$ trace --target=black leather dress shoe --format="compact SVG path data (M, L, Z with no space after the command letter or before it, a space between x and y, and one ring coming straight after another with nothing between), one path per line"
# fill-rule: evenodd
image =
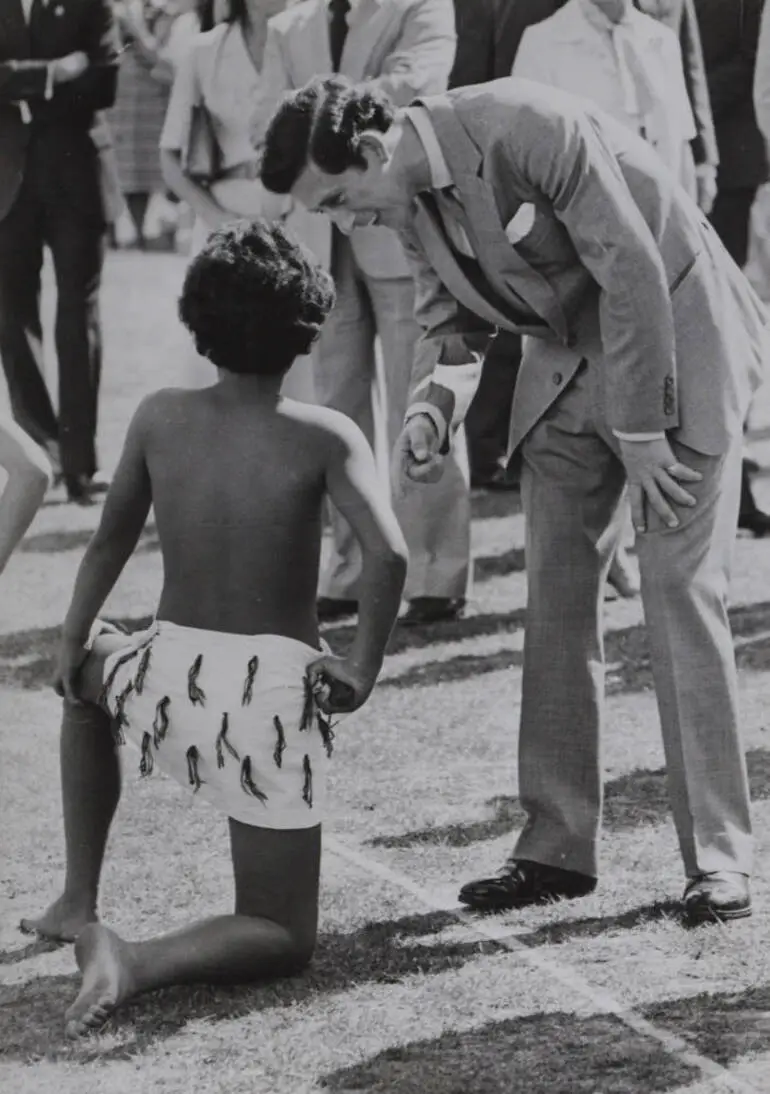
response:
M460 891L459 898L460 902L475 910L486 911L499 911L532 905L582 897L594 891L597 882L595 878L578 872L562 869L526 860L518 860L510 863L496 876L467 883Z
M686 887L683 899L685 919L691 923L725 922L750 916L752 912L749 879L746 875L735 872L721 871L701 875L691 878Z
M454 621L462 618L466 602L465 598L425 597L416 597L411 599L406 613L400 618L399 623L404 626L415 626Z
M750 511L739 513L738 526L739 530L749 531L756 538L762 538L770 533L770 515L757 508Z
M91 487L90 477L82 474L74 475L65 474L63 477L67 495L68 501L83 506L90 506L95 504L95 499L94 492Z
M316 605L317 617L319 622L326 622L335 621L344 617L356 614L358 610L358 601L353 599L341 599L321 596L317 598Z

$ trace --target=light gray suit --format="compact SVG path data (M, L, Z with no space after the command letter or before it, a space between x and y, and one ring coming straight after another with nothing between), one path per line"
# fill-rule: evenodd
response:
M510 448L523 444L529 608L524 660L520 755L520 795L529 818L513 856L595 875L602 802L600 735L603 719L602 585L618 534L618 504L625 478L613 430L629 433L664 431L682 460L703 473L695 509L683 514L679 528L670 530L651 517L638 542L645 610L675 820L687 874L750 869L751 847L748 790L738 729L736 672L725 601L738 503L742 424L769 348L764 308L699 211L642 140L587 103L527 81L511 79L423 100L454 180L461 218L479 261L467 264L453 252L430 195L419 196L412 228L403 237L418 274L418 314L435 360L447 362L419 398L445 420L460 421L473 387L459 381L472 367L450 367L481 347L492 326L529 333L515 399ZM504 229L527 203L536 212L530 231L514 243Z
M337 287L337 304L321 335L314 364L315 391L320 402L346 413L361 426L371 443L380 440L384 475L389 467L389 454L402 427L419 330L414 318L414 286L411 272L396 233L381 227L360 228L348 239L332 229L330 221L319 217L325 224L316 254L329 265ZM406 105L415 95L445 90L455 53L453 0L359 0L348 17L349 26L339 72L355 83L373 84L387 93L398 105ZM469 582L470 506L464 470L464 443L461 439L458 463L454 458L440 489L430 493L414 487L398 504L398 515L411 552L406 596L464 597ZM276 103L282 92L304 86L311 78L332 73L327 0L303 0L271 20L263 64L263 83ZM333 554L321 579L320 594L338 599L356 599L361 555L348 524L336 513L332 514ZM381 400L371 404L376 367L375 338L380 337L382 369L376 388ZM422 372L430 373L431 363L426 358Z

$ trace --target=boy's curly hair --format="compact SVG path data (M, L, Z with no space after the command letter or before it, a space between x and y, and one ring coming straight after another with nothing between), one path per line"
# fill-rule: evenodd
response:
M188 268L179 302L179 317L192 334L198 351L218 367L239 374L282 375L297 356L308 353L335 301L333 280L307 249L293 241L280 225L259 220L239 221L213 232L202 250L194 257Z
M284 97L269 125L265 137L260 173L263 184L269 191L280 194L289 193L310 160L327 174L339 174L354 166L366 166L360 147L360 137L367 129L386 133L395 117L395 108L387 95L379 91L355 86L343 76L336 76L313 79L304 87Z

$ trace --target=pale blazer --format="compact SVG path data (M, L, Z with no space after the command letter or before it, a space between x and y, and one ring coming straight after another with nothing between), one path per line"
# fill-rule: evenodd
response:
M635 50L646 71L649 85L654 91L654 117L632 117L626 109L621 71L608 34L592 20L586 9L586 0L569 0L566 5L548 18L525 31L512 69L512 75L537 81L589 99L637 132L640 124L648 124L647 136L663 160L691 192L695 192L692 154L689 143L696 135L695 123L687 89L679 39L670 28L632 7L628 14L628 27L635 43Z
M754 101L758 125L770 149L770 3L766 2L763 9L756 61L754 84Z
M453 0L359 0L349 14L349 28L340 64L340 73L356 83L370 82L388 94L399 107L417 96L445 90L455 55L456 41ZM300 88L315 76L332 74L332 63L329 42L329 14L327 0L303 0L271 19L264 55L262 74L265 89L275 103L288 90ZM409 276L409 268L397 237L390 229L375 227L355 230L351 241L359 267L369 276L384 278ZM320 260L330 263L331 224L324 218L324 245L314 247ZM319 232L313 231L314 242L319 241Z
M511 450L539 420L585 358L599 370L603 419L611 429L629 433L667 431L703 454L721 454L740 435L751 396L760 383L768 350L767 312L705 218L646 143L592 104L530 81L510 78L424 100L454 182L477 263L468 263L454 252L428 197L417 197L412 225L401 234L417 278L417 314L437 366L432 384L416 398L433 406L444 422L456 424L467 404L473 353L482 353L495 327L529 335L515 397ZM534 207L530 230L520 238L504 230L526 204Z

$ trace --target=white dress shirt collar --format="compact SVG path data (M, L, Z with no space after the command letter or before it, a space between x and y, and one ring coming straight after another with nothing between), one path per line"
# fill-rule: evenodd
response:
M22 7L25 20L29 25L33 0L21 0Z

